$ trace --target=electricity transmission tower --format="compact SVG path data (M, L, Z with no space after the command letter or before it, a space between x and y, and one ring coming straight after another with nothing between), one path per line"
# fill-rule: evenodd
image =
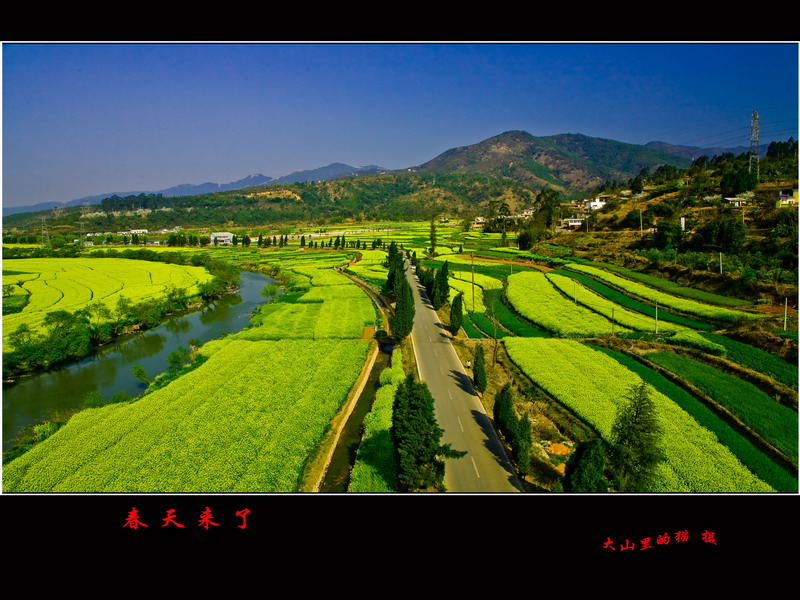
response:
M51 242L49 234L46 223L46 217L42 214L42 238L43 244L50 248L51 246Z
M756 175L758 180L759 174L759 163L758 159L759 153L759 117L758 112L754 110L752 113L751 122L750 144L749 153L749 172L752 172L754 163L755 163Z

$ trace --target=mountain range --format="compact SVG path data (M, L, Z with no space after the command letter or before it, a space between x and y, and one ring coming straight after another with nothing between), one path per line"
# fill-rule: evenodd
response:
M316 169L296 171L284 176L275 178L261 174L250 175L239 180L224 184L209 182L198 184L182 184L155 191L140 191L114 192L88 196L64 202L45 202L27 206L3 206L3 216L27 212L34 212L52 209L56 207L72 207L87 204L97 204L104 199L115 195L121 197L144 194L160 194L166 197L188 196L205 194L239 189L271 183L290 183L323 180L367 174L386 172L387 170L374 165L362 167L356 167L340 163L334 163Z
M665 163L686 168L694 158L703 154L711 156L725 152L741 153L747 149L702 148L676 145L654 141L642 146L577 134L562 134L540 137L519 130L505 132L472 145L453 148L420 165L393 171L373 165L357 167L337 162L315 169L297 171L278 178L256 174L228 183L183 184L156 191L134 191L105 193L64 202L47 202L29 206L3 206L3 215L98 203L103 199L114 195L122 197L143 194L160 194L165 197L188 196L235 190L258 185L308 182L371 174L411 172L421 174L452 173L470 173L510 179L534 188L552 188L569 195L587 192L608 180L626 181L635 176L644 168L653 168Z

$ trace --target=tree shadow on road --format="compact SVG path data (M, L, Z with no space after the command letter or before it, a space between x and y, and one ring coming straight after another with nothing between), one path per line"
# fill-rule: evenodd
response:
M476 410L471 410L471 416L481 430L484 436L484 446L492 455L500 466L509 473L508 480L511 485L520 491L525 491L515 474L515 470L510 463L501 443L498 438L493 425L488 416L483 412Z
M453 378L460 389L465 392L471 395L476 395L471 381L469 377L465 373L458 371L454 369L450 369L450 374L451 378Z

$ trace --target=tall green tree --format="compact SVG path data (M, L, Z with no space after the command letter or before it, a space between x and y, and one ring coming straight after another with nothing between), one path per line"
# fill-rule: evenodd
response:
M673 248L677 249L681 243L683 235L683 230L679 222L669 221L664 220L657 225L654 241L654 246L659 249Z
M414 376L410 373L405 380L398 386L393 407L391 432L394 444L398 467L398 483L402 491L417 491L430 490L445 491L444 486L445 458L461 458L467 453L453 450L449 444L440 444L443 431L439 426L434 415L434 402L428 387L425 383L415 381Z
M537 212L542 216L545 228L549 228L553 226L557 217L561 201L561 196L559 192L554 190L542 190L537 194L536 203Z
M384 291L386 295L395 295L395 289L396 281L401 278L405 279L405 262L402 253L397 248L393 241L389 246L386 265L388 268L387 279L384 285Z
M515 416L513 411L511 386L510 383L506 383L495 398L493 410L493 418L498 429L502 432L506 432L510 423L512 422Z
M527 413L517 420L513 428L511 441L514 459L517 464L519 472L523 475L529 474L531 465L532 433L532 426Z
M390 318L389 323L394 337L399 343L412 332L415 313L415 309L413 293L406 277L402 272L395 277L394 288L396 302L394 314Z
M628 401L618 412L611 431L611 448L613 468L620 479L622 491L646 491L648 484L652 479L657 465L666 459L660 443L663 431L659 421L657 408L651 396L651 387L643 381L631 387L626 397Z
M463 323L463 293L459 292L455 297L451 305L449 330L453 336L457 335Z
M476 348L473 369L473 375L475 387L482 393L487 389L487 376L485 368L485 354L483 346L479 344Z
M513 396L510 383L506 383L495 398L493 414L496 426L509 442L512 448L512 455L520 473L526 476L530 471L530 456L532 445L531 423L527 413L521 418L517 418L513 408Z
M449 285L448 281L449 273L448 263L446 260L441 269L437 272L434 280L432 302L433 307L436 311L443 306L447 301L449 297Z

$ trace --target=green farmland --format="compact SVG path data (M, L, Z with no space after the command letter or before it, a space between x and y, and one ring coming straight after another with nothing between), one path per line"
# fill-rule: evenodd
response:
M90 304L99 302L112 310L121 298L134 302L140 302L164 296L170 288L186 290L189 295L197 293L199 283L211 281L211 276L203 267L187 266L114 258L34 258L28 259L16 259L5 263L10 269L13 264L13 274L3 275L3 285L12 285L28 296L28 302L21 312L3 316L4 349L8 348L8 334L24 324L34 331L40 329L47 313L60 310L75 311L86 307Z

